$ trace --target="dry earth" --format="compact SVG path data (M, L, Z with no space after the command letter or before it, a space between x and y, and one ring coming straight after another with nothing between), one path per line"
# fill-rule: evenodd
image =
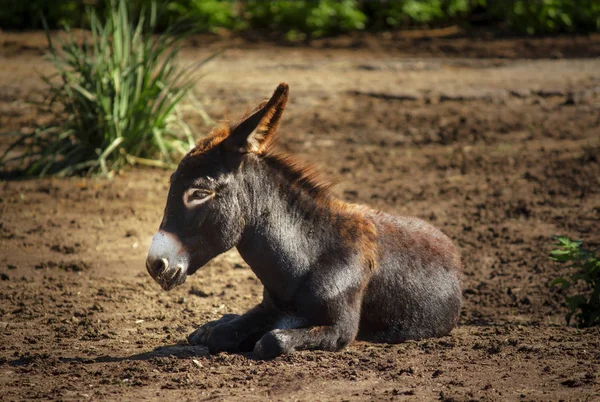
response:
M448 337L393 345L354 343L341 353L301 352L264 362L247 355L209 355L204 348L186 346L184 337L200 324L226 313L241 313L259 301L262 287L234 250L214 260L179 288L165 294L148 276L143 265L150 240L160 221L168 187L169 171L134 169L111 180L81 178L0 182L0 400L356 400L600 400L600 329L581 329L565 326L562 294L547 283L566 270L547 259L553 233L582 239L592 248L600 245L600 38L592 37L501 40L385 37L381 38L324 40L307 47L287 47L239 40L217 41L202 49L202 37L181 52L184 62L194 61L228 44L229 49L203 71L207 74L198 84L194 93L212 117L238 116L269 95L280 80L290 83L291 97L281 130L280 146L316 165L338 183L335 191L341 198L370 205L392 213L420 216L441 228L461 247L464 263L464 308L459 327ZM43 57L43 34L0 34L0 132L26 131L54 117L30 102L42 100L46 92L38 73L52 71ZM199 136L211 129L190 106L185 110L189 123Z

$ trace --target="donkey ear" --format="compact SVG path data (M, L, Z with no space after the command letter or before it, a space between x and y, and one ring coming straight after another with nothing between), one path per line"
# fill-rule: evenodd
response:
M226 141L231 149L239 150L242 153L253 153L260 154L266 150L275 138L275 134L277 129L287 102L289 91L289 86L285 83L281 83L277 88L271 98L267 101L262 102L249 116L245 118L234 127Z

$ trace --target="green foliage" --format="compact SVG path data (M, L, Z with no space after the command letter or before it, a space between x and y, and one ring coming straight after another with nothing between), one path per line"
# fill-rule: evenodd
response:
M567 237L561 236L553 236L558 241L559 248L551 251L550 256L553 260L562 263L570 263L571 272L568 277L560 277L555 279L551 282L550 286L560 285L565 292L572 288L579 282L583 282L584 288L582 292L570 295L565 294L564 297L570 312L566 314L567 325L574 316L581 327L587 327L595 325L600 325L600 260L596 257L595 252L582 248L582 241L573 241Z
M245 24L239 19L235 10L233 1L207 0L182 0L178 1L170 1L167 5L167 10L170 15L176 19L193 25L194 29L201 31L215 31L221 28L235 30L243 28Z
M440 0L432 0L421 2L413 0L405 0L403 1L382 3L375 11L375 19L382 21L384 26L397 27L401 25L405 25L411 22L424 23L432 21L436 19L440 19L444 14L442 10Z
M38 130L32 134L21 136L0 159L4 163L9 152L16 147L25 145L27 151L16 159L26 165L26 175L43 175L53 173L61 175L100 171L108 176L128 163L148 162L147 158L159 157L159 161L150 161L149 164L171 164L173 154L181 154L194 143L192 139L182 140L171 131L168 124L173 118L174 108L192 85L191 68L183 69L176 67L175 58L182 36L164 34L153 39L151 34L156 24L156 8L153 2L149 12L142 12L135 26L130 20L125 0L112 0L107 8L104 22L100 21L94 10L89 10L91 42L87 37L82 46L67 26L68 39L61 44L60 49L55 48L48 34L50 49L49 57L59 72L53 77L45 77L53 97L52 101L62 104L67 118L53 126Z
M157 22L159 28L164 29L181 20L198 31L215 31L223 28L236 31L250 29L269 30L285 34L291 39L322 36L365 29L405 28L415 26L440 26L452 23L467 27L474 16L514 33L541 34L568 32L589 32L600 31L600 1L594 0L360 0L159 0L159 4L164 10ZM40 12L45 15L51 28L63 21L72 25L90 23L82 13L82 0L5 0L0 10L0 25L4 28L35 28L40 26ZM154 0L129 0L130 10L137 10ZM101 0L85 0L101 10L105 7Z
M358 8L356 0L344 0L338 1L332 0L302 1L276 0L274 1L247 1L244 12L244 16L252 28L262 30L266 29L287 32L290 39L300 39L305 34L316 37L343 32L365 29L366 17Z
M511 31L530 34L561 32L587 32L600 30L600 2L596 0L522 0L500 1L487 0L490 13L505 22L507 26Z

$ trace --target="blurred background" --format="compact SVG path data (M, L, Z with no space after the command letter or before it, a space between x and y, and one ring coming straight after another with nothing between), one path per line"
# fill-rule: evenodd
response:
M498 32L517 34L536 34L597 32L600 28L600 3L596 0L364 0L265 1L182 0L162 2L158 26L164 28L183 21L190 27L200 32L218 32L222 30L237 32L258 31L268 36L280 35L291 41L343 33L362 31L452 26L456 25L465 29L483 26ZM81 27L86 26L85 7L90 5L100 9L106 7L106 2L97 0L4 0L0 15L0 26L4 29L42 29L40 14L44 15L51 29L66 24ZM151 0L133 0L128 3L135 9L149 4Z

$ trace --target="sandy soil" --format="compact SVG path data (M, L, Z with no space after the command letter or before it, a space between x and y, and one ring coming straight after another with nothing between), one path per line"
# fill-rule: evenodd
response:
M281 130L280 146L315 164L338 183L335 191L341 198L370 205L392 213L419 216L437 225L459 245L464 259L464 307L459 327L448 337L394 345L354 343L341 353L301 352L264 362L247 355L209 355L204 348L186 346L184 336L203 323L227 313L241 313L259 301L262 287L234 250L214 260L179 288L165 294L146 272L143 264L150 240L160 221L170 172L148 169L131 170L111 180L81 178L0 182L0 383L2 400L355 400L598 400L600 396L600 330L569 327L564 322L565 307L559 290L548 288L549 281L566 270L547 259L553 233L582 239L592 248L600 245L600 40L596 37L500 40L425 38L351 38L316 42L310 47L287 47L238 41L213 42L205 49L200 38L182 52L183 62L196 60L227 44L231 48L206 68L194 92L211 117L238 116L269 95L281 80L290 83L291 97ZM46 88L37 73L52 71L44 59L42 34L0 34L0 132L26 131L54 117L31 102L43 100ZM211 129L190 106L185 114L199 136Z

